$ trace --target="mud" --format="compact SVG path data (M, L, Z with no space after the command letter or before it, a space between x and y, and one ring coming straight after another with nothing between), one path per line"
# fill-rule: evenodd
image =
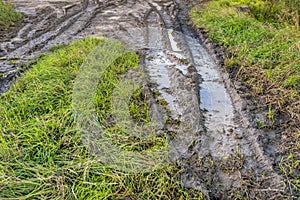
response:
M274 157L276 150L275 146L268 145L260 140L272 141L274 133L264 134L254 128L254 123L249 117L247 102L241 98L227 73L219 69L220 60L215 58L223 55L207 51L200 39L199 35L188 26L188 9L199 1L147 0L120 0L100 1L98 5L93 1L65 0L66 1L50 0L29 1L23 0L10 0L16 9L25 14L26 23L15 35L1 43L0 82L0 93L7 91L13 80L22 70L21 64L25 66L40 53L47 51L52 45L67 43L73 40L89 36L103 36L123 41L130 49L141 52L142 58L142 65L152 84L152 91L157 91L161 94L155 97L158 103L163 98L167 103L165 109L170 123L162 124L163 128L177 135L172 142L171 159L182 167L181 180L186 187L201 190L208 199L282 199L286 191L286 186L280 174L273 169Z

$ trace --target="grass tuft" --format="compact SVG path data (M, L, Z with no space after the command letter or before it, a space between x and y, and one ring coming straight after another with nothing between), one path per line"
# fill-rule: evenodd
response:
M0 33L4 31L4 32L8 31L10 27L15 26L16 22L20 20L21 20L22 16L23 15L15 11L11 5L0 0Z
M81 134L77 131L73 117L72 102L72 91L78 70L88 56L99 44L104 43L107 39L88 38L72 42L71 44L53 48L51 52L38 58L37 63L19 79L15 83L7 93L0 96L0 199L125 199L202 199L202 195L199 191L195 191L184 188L179 180L180 166L173 164L169 164L153 171L136 174L130 174L122 172L102 164L93 157L82 143ZM102 119L110 118L111 96L116 83L122 74L131 69L138 67L139 61L138 56L134 53L128 52L114 62L106 71L98 86L96 98L96 110ZM131 97L131 113L135 120L142 122L142 118L148 118L147 106L143 99L143 89L139 88ZM153 142L161 142L161 145L165 145L166 141L158 138ZM111 128L117 128L112 124Z

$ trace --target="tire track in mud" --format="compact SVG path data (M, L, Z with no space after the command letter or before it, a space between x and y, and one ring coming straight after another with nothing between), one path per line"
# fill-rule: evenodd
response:
M86 15L84 11L88 8L88 4L85 8L80 2L68 4L63 2L56 2L58 3L57 7L50 5L55 3L55 1L51 2L22 2L14 2L17 8L19 7L21 11L25 14L26 20L28 23L18 32L16 36L9 41L1 44L2 55L0 66L1 77L0 80L0 93L5 92L9 87L14 77L19 75L20 66L25 65L44 49L48 49L51 44L48 47L47 45L51 40L55 40L56 38L67 30L82 16ZM54 43L55 44L65 43L72 40L74 38L68 38L68 40L64 40ZM70 5L71 12L66 13L65 6L63 5ZM44 4L45 7L39 7Z
M200 94L201 108L205 117L206 132L200 146L203 145L205 149L209 149L209 155L200 150L196 149L200 158L212 157L215 167L215 171L218 176L217 179L221 185L216 185L210 196L217 198L234 198L239 193L250 199L269 199L274 198L278 199L282 198L281 194L284 193L285 187L283 180L273 169L271 160L265 155L264 148L259 142L260 131L254 129L248 118L243 105L243 101L230 84L230 80L226 74L220 72L219 68L204 47L200 44L198 39L193 38L193 34L185 22L181 22L182 26L182 30L185 36L185 40L192 54L194 64L198 72L202 78L202 82L200 85ZM220 186L225 190L220 193ZM180 16L179 21L185 17Z
M36 8L36 11L32 12L36 14L28 13L30 19L26 20L30 22L24 27L26 30L20 30L15 38L14 38L9 42L12 47L10 50L8 55L5 56L9 58L18 55L21 53L26 54L33 50L40 50L38 49L34 49L34 45L38 46L38 45L42 46L42 43L55 37L61 32L65 30L69 25L70 23L75 21L79 17L81 12L79 10L69 14L65 15L60 14L60 12L64 12L64 8L58 9L59 8L54 8L46 4L44 8ZM14 44L15 39L21 41L21 44ZM78 5L77 3L72 5ZM39 3L42 4L42 2Z
M161 94L159 98L165 99L171 112L168 117L171 122L180 121L180 125L173 123L166 124L164 128L169 132L175 133L176 137L172 142L175 148L171 150L172 160L179 163L182 167L181 180L186 187L201 190L208 199L235 199L238 195L248 199L280 199L285 190L283 179L273 169L271 160L267 155L264 148L259 142L260 133L251 124L242 105L243 101L230 84L229 78L219 70L217 65L206 50L200 43L193 31L187 26L188 18L187 10L191 3L177 0L151 0L147 1L137 0L102 1L97 5L90 1L53 1L46 1L44 9L40 2L35 4L36 9L26 6L23 1L13 1L13 3L27 14L41 13L37 19L31 16L31 22L24 26L18 33L16 37L1 45L3 59L1 59L0 73L4 74L0 80L0 93L4 92L10 86L12 78L18 74L18 66L10 61L26 62L41 52L45 51L55 44L67 43L72 40L90 35L103 36L120 40L127 44L130 49L141 51L144 56L143 64L149 78L154 84L153 90L158 90Z
M37 2L31 1L21 1L11 2L24 13L27 23L16 35L7 42L3 42L0 46L0 54L1 58L0 69L0 94L6 91L10 86L14 78L19 75L19 70L30 62L37 55L42 52L46 51L53 46L59 44L64 44L76 39L81 38L90 34L80 34L91 22L96 15L100 12L102 8L108 8L115 7L114 2L109 1L97 5L93 2L87 0L67 1L61 1L53 0L48 2L44 1ZM124 2L123 0L118 2Z
M171 108L181 119L188 116L188 113L177 112L180 110L190 110L186 107L179 104L178 99L182 99L186 98L185 101L194 104L193 111L197 110L197 106L201 107L205 120L205 131L200 129L180 130L174 130L182 136L185 131L190 133L178 138L186 140L179 144L180 154L181 158L177 157L183 165L186 172L182 174L182 179L187 187L200 189L208 197L220 199L229 198L235 198L240 195L251 199L256 198L280 198L285 189L284 181L273 169L271 162L264 153L263 148L258 142L258 132L251 128L251 124L242 112L243 108L236 106L232 103L232 98L237 98L242 101L236 94L229 94L229 91L233 89L223 83L223 77L221 76L217 66L206 51L199 43L187 26L182 26L169 18L164 17L166 13L160 13L161 7L152 10L148 17L151 21L148 24L150 27L148 32L155 32L157 33L148 35L149 47L160 49L164 42L165 30L168 30L169 39L163 47L179 54L174 54L160 51L155 53L151 52L149 62L145 62L149 70L150 78L154 79L158 84L158 89L162 92L162 96L166 99ZM178 79L179 74L172 78L172 70L179 67L183 75L187 68L195 68L198 73L202 79L200 85L200 106L194 101L190 101L191 94L177 94L181 92L175 85L185 85L183 80ZM175 64L169 61L170 57L175 57L179 60L187 58L192 65L188 66L181 63ZM201 123L201 113L195 122L189 116L187 121L192 128L194 124ZM190 142L194 141L198 134L198 138L197 143L191 152L186 148ZM157 26L153 26L153 20L156 16ZM180 31L173 35L174 27ZM151 42L156 38L157 47ZM161 31L161 37L156 35ZM182 49L178 48L178 44ZM195 116L195 112L191 115ZM171 83L178 82L172 85Z

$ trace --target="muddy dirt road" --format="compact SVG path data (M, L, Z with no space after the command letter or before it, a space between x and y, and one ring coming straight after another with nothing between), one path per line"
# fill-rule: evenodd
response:
M39 53L48 50L52 45L67 43L73 40L89 36L104 36L123 41L131 49L142 52L144 58L143 65L151 80L156 82L156 88L168 103L173 120L179 119L189 130L171 126L167 127L185 140L178 142L173 161L181 164L183 169L181 180L186 187L201 190L209 199L233 199L239 196L248 199L281 199L286 189L283 179L273 168L275 147L263 145L259 140L263 135L254 128L247 116L247 109L243 101L231 85L227 75L221 71L213 58L202 45L193 30L187 25L187 12L189 7L198 1L160 0L117 0L101 1L96 5L94 1L62 0L10 0L16 9L25 14L24 26L11 38L3 38L0 47L0 74L0 93L4 92L9 88L11 81L20 71L20 62L27 63ZM193 146L185 145L194 140ZM272 132L267 139L272 139Z

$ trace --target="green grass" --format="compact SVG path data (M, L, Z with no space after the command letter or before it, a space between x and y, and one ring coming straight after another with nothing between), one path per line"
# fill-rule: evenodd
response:
M300 159L300 139L299 135L300 107L300 36L298 20L292 20L292 16L297 16L295 11L287 1L265 1L257 0L253 1L245 0L216 0L204 3L200 6L193 9L190 13L193 24L198 28L202 28L209 33L210 41L220 44L226 48L225 56L224 60L226 69L231 74L232 78L241 82L246 86L248 90L246 95L252 97L257 107L265 111L265 119L259 124L258 128L272 128L280 130L285 142L285 146L281 150L287 155L282 157L285 163L281 162L279 166L286 176L289 181L289 186L294 190L294 194L300 194L299 174L297 172L300 163L295 160ZM237 7L240 5L248 5L251 12L241 12ZM282 120L281 116L285 116L285 120ZM290 152L293 156L289 156ZM289 159L293 157L294 160Z
M10 27L14 26L16 22L20 20L22 17L22 15L14 10L12 6L9 4L5 3L1 0L0 1L0 32L5 31L5 32L9 30Z
M84 63L86 58L93 50L97 46L105 42L105 39L88 38L79 41L75 41L70 44L53 48L51 52L40 56L35 65L29 70L23 74L22 78L18 79L9 91L1 96L0 103L0 199L118 199L129 197L136 199L202 199L202 194L198 191L194 191L184 188L179 180L180 166L169 164L151 171L132 174L120 171L102 164L91 155L82 141L81 136L74 121L72 105L72 92L75 79L80 66ZM110 118L111 104L111 95L116 83L122 74L131 69L137 68L139 61L138 56L134 53L128 52L119 58L109 66L99 82L96 97L96 109L100 118L104 120ZM130 112L134 119L140 122L144 119L148 121L148 106L143 97L144 90L140 88L132 95L131 100ZM166 141L162 138L157 137L158 142L165 146ZM109 124L109 128L116 129L115 124Z
M252 17L256 19L261 22L266 22L271 23L276 26L285 25L283 24L295 25L298 29L299 27L300 2L295 0L263 0L265 1L259 0L231 0L230 4L240 6L248 6L251 12Z
M299 108L298 98L299 100L300 72L300 43L300 32L297 31L294 26L284 26L277 28L268 22L262 23L247 13L239 12L229 0L213 1L205 5L206 9L200 10L194 9L191 13L193 22L199 27L203 27L209 32L209 36L212 41L220 44L226 47L231 56L225 57L225 63L229 70L233 69L237 69L238 73L235 75L239 78L249 87L256 96L261 96L265 97L268 110L270 104L275 113L285 111L292 116L299 118L299 110L294 108Z

